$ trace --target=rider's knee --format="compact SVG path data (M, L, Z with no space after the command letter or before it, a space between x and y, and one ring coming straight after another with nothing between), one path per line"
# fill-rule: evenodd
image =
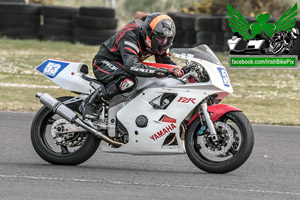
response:
M119 92L123 93L132 91L136 85L137 80L136 79L136 78L128 76L121 76L117 82L116 84L118 88Z

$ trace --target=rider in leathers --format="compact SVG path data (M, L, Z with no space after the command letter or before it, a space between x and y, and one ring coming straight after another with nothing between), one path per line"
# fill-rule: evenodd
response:
M170 58L166 51L171 46L176 33L174 21L167 15L162 13L152 13L146 17L145 21L135 20L126 25L118 32L102 44L98 52L93 60L93 70L97 79L105 85L105 89L104 87L98 89L93 93L82 103L81 108L84 118L90 120L96 119L96 108L101 102L109 100L118 94L132 91L137 83L135 76L142 77L165 77L172 73L176 77L181 77L184 73ZM156 62L161 63L174 65L174 68L157 68L143 64L141 62L154 54Z

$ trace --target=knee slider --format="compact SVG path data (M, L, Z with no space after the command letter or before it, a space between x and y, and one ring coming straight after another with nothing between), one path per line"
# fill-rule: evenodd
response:
M135 85L135 81L134 78L128 77L123 77L125 78L121 78L118 85L118 88L120 92L128 92L133 90Z

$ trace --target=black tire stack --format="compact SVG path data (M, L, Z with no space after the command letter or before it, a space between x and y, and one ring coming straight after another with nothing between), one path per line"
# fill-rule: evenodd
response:
M25 3L25 0L0 0L0 3Z
M185 48L189 48L197 46L201 44L206 44L215 51L222 51L226 50L227 46L227 40L224 33L223 27L224 16L200 15L196 15L177 13L168 13L174 21L176 26L176 31L177 31L173 47ZM226 25L224 28L227 28Z
M41 39L44 40L67 41L72 42L74 41L72 32L73 32L72 20L75 15L78 14L78 8L69 7L57 6L43 6L40 8L40 12L42 17L42 25L40 26L39 33L41 35Z
M184 30L183 38L183 42L182 46L186 48L189 48L195 46L196 42L196 36L197 32L195 30L195 25L196 19L194 15L183 14L185 15L181 15L181 25L183 32Z
M222 16L201 16L196 19L196 25L195 29L197 32L196 44L201 44L206 42L210 48L214 51L224 51L224 50L227 46L226 41L227 41L224 37L224 33L222 29L222 22L224 17Z
M99 45L110 37L117 32L115 30L117 26L117 19L115 19L115 10L111 8L97 7L80 7L79 11L79 15L74 16L73 21L74 26L73 33L75 40L81 43L91 45Z
M233 35L233 32L232 32L230 27L229 26L228 17L224 17L222 20L222 30L224 34L223 39L224 37L224 48L225 46L224 50L228 52L229 52L228 41L228 39L231 39Z
M0 35L5 36L11 38L26 39L39 38L38 30L40 23L39 8L40 6L32 4L29 5L20 3L0 3Z
M181 14L177 13L168 13L168 14L173 20L175 24L176 28L176 34L175 38L173 42L173 46L171 47L175 48L178 48L183 47L183 42L185 31L182 30L182 19Z

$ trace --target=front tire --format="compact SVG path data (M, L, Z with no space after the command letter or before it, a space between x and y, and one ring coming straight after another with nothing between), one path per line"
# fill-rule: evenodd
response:
M215 145L207 135L199 135L199 129L204 126L201 123L199 118L193 121L193 122L189 127L186 134L185 145L187 154L191 161L199 168L204 171L211 173L227 173L236 169L239 167L247 160L251 153L254 145L254 136L251 124L244 114L241 112L228 112L218 120L217 124L221 125L227 130L222 130L222 128L218 127L217 132L219 138L219 142L222 142L224 146L219 145L213 146ZM226 148L226 152L221 152ZM231 136L227 136L230 132ZM221 149L219 152L217 148ZM231 146L225 146L229 144ZM231 142L229 141L231 137Z
M54 139L53 139L49 130L54 122L61 118L60 116L56 115L51 110L44 106L37 112L34 119L32 123L31 130L31 139L33 146L35 150L41 158L50 163L57 165L77 165L82 163L89 159L96 151L99 145L100 140L90 133L87 132L79 134L84 134L85 140L82 145L77 147L66 145L62 145L58 146L54 144ZM77 113L80 103L81 102L76 102L71 104L67 104L68 107ZM72 97L62 97L57 100L64 102ZM79 136L82 137L82 135Z

